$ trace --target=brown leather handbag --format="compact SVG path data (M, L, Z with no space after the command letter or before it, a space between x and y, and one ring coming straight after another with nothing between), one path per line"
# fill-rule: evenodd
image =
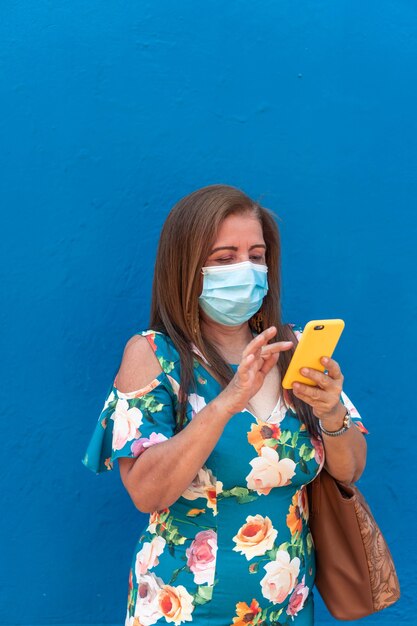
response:
M400 596L400 587L392 557L381 532L363 496L356 486L343 484L334 479L324 468L315 480L307 486L310 512L309 523L316 551L316 585L330 613L338 620L353 620L361 618L383 609L396 602Z

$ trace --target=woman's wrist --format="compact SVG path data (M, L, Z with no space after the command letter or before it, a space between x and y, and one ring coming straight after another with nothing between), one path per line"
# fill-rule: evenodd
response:
M344 420L346 416L347 410L345 406L340 402L336 407L333 414L324 416L319 416L320 421L323 427L330 432L334 432L338 431L343 428L344 424Z
M237 411L235 409L231 400L227 396L227 392L223 391L210 402L210 403L217 418L219 418L225 425L232 417Z

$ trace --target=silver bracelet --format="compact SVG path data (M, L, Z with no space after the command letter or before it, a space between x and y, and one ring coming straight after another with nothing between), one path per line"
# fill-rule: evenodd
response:
M319 420L319 423L321 431L326 435L331 437L335 437L339 436L343 434L350 428L352 424L352 420L351 415L348 409L346 409L346 414L343 421L343 425L339 430L335 431L329 431L324 428L322 424L321 420Z

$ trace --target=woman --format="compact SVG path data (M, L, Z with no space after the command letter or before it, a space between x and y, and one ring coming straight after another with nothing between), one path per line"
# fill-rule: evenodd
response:
M280 386L297 341L297 330L280 322L279 233L271 214L239 190L229 186L213 185L199 190L182 199L170 212L162 231L155 268L150 329L128 340L119 370L107 398L83 463L97 472L112 468L117 457L123 483L139 511L150 513L149 523L136 545L130 573L126 625L143 626L167 623L223 626L231 624L313 624L314 547L308 525L308 506L305 487L325 465L331 474L343 482L357 481L365 466L366 446L361 419L342 390L343 377L337 361L326 359L327 375L314 370L304 373L316 383L314 387L299 384L289 393ZM355 427L349 428L348 408Z

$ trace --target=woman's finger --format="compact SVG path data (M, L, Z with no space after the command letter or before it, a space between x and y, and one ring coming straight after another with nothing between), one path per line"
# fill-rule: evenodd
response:
M313 387L296 381L293 385L293 391L296 396L310 404L313 404L319 402L326 402L326 399L328 396L327 392L323 391L318 387Z
M259 370L266 376L271 369L277 364L279 358L280 352L276 352L278 353L273 353L271 354L267 357L263 359L264 361L262 366Z
M342 379L343 381L343 377L339 364L335 360L327 357L323 357L321 360L322 364L325 366L328 371L330 377L334 379Z
M245 386L249 384L254 375L260 369L260 365L257 362L256 356L254 354L250 354L243 358L237 370L237 375L241 385Z
M261 357L264 362L261 366L260 370L265 376L277 363L279 359L280 353L289 349L293 346L293 342L290 341L286 342L276 342L273 344L268 344L261 352Z
M249 373L254 361L255 361L255 356L252 354L250 354L241 359L237 372L241 378L245 378L245 379L249 377Z
M310 368L306 368L302 367L300 372L303 376L312 380L316 385L325 390L331 387L337 383L330 376L323 373L317 370Z
M291 349L293 346L293 341L281 341L279 342L275 342L262 347L261 350L261 357L266 358L270 355Z
M246 347L241 356L244 357L248 354L255 352L261 348L271 340L277 333L277 329L273 326L271 326L256 337L251 341L249 343Z

